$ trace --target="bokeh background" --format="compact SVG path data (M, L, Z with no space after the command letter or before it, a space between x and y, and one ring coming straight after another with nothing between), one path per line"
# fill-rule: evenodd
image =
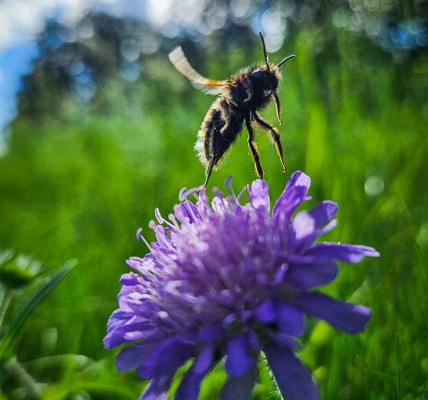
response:
M133 372L121 374L114 368L114 351L106 351L102 345L106 322L115 307L120 275L128 271L124 261L131 255L144 255L148 248L134 237L139 226L149 242L155 238L147 226L157 206L165 216L170 213L182 187L196 187L204 181L204 169L192 150L197 130L214 98L195 90L168 62L167 53L180 43L193 66L205 76L224 80L244 67L264 61L258 31L263 31L272 63L293 52L297 56L281 68L284 78L279 88L284 124L279 128L289 171L302 170L312 177L312 204L327 198L339 203L339 226L324 239L375 246L382 256L354 266L343 266L338 279L324 290L341 298L365 304L374 312L366 331L356 337L337 332L320 322L311 320L299 353L319 381L323 399L428 400L428 149L427 138L428 114L428 2L424 0L250 0L46 1L2 0L0 4L0 265L0 341L0 399L137 399L145 384ZM219 171L213 173L208 190L222 186L230 174L236 191L256 178L243 131ZM257 141L272 200L282 192L289 174L283 175L276 152L265 132L257 130ZM200 399L215 399L225 375L219 366L204 382ZM254 399L279 399L272 385L264 379L255 389ZM264 118L278 126L273 105L261 113ZM74 269L58 278L54 271L75 264Z

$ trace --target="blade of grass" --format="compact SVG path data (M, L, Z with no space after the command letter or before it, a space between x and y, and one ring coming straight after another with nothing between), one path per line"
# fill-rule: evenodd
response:
M20 330L28 318L36 308L49 294L68 273L74 268L78 260L72 259L63 264L46 282L42 284L29 300L26 303L16 317L11 323L8 331L0 343L0 361L9 358L12 352L13 344L17 337Z

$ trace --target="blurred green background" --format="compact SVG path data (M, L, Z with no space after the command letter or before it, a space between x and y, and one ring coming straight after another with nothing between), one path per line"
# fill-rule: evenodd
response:
M264 60L257 31L264 31L272 63L293 52L297 56L282 67L283 79L279 89L284 124L279 127L288 171L302 170L312 177L312 205L327 198L339 203L339 226L324 239L374 246L382 256L354 266L343 266L338 280L324 289L335 296L368 305L374 313L365 333L352 337L313 320L302 340L304 350L299 354L314 372L321 387L321 399L428 399L428 154L427 131L428 122L427 1L254 1L212 0L202 2L194 19L173 18L162 28L144 21L90 12L72 26L50 19L38 38L38 53L17 97L17 115L8 127L0 160L0 245L2 265L0 296L3 336L21 313L26 301L45 283L38 270L49 276L70 259L78 263L46 296L37 297L38 305L18 331L0 369L0 399L137 399L144 385L133 372L121 374L114 368L114 351L106 351L102 345L106 322L115 307L120 275L127 272L126 258L147 253L145 245L134 237L140 226L149 242L155 237L147 227L156 206L166 216L178 200L179 189L198 186L204 181L204 170L192 148L200 125L214 98L195 90L168 62L167 53L180 43L194 67L209 78L225 79L244 67ZM219 171L213 173L208 189L222 186L230 174L236 191L256 178L243 131ZM283 175L276 152L265 132L257 130L257 142L272 201L281 193L290 174ZM201 399L214 399L225 375L217 368L204 383ZM263 381L255 390L254 399L279 399L271 385ZM261 113L265 119L278 126L273 105Z

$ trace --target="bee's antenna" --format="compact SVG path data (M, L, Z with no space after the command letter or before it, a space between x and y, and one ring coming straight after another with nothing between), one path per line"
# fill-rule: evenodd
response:
M261 39L262 45L264 56L265 61L266 65L267 71L269 71L268 57L267 56L266 47L265 43L264 38L261 32L259 32L260 37Z
M293 54L291 55L290 55L281 60L277 65L277 67L279 67L285 63L285 62L294 57L296 56Z

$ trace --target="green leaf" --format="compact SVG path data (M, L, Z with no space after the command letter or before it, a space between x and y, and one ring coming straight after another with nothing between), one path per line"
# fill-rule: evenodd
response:
M41 274L41 263L33 258L15 252L11 250L8 250L0 252L0 281L7 289L19 289L34 281Z
M0 343L0 361L4 361L5 359L9 358L12 352L14 341L15 341L20 330L28 318L36 308L58 284L75 266L78 260L72 259L69 260L61 267L44 283L43 283L23 307L22 309L11 323L8 331Z

